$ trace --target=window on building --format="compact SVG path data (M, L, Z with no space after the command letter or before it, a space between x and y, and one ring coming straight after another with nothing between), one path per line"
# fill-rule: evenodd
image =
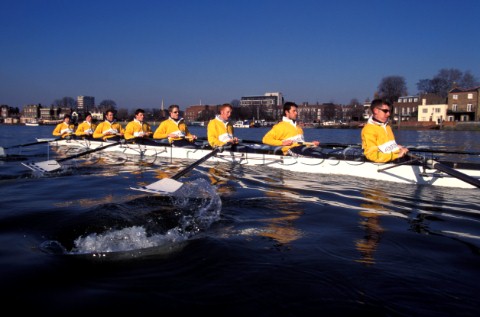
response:
M399 98L398 101L400 104L402 102L402 98Z
M458 105L456 104L452 104L452 111L457 111L458 109Z
M467 111L471 112L472 110L473 112L473 105L471 104L467 104Z
M409 97L408 102L412 102L412 98L410 98Z
M453 100L458 100L458 95L455 94L452 96Z
M467 96L468 99L473 99L473 94L471 93L470 92Z
M441 108L435 108L434 111L436 113L440 113L441 112Z
M414 98L414 102L418 102L418 98Z
M423 108L422 111L422 113L428 113L428 109L427 108Z

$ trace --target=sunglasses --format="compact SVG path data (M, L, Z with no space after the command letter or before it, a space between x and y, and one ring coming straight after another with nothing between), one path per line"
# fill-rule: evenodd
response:
M376 108L379 110L384 112L385 113L390 113L390 110L388 109Z

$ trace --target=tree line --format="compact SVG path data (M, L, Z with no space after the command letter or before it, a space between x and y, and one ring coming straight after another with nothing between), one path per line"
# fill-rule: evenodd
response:
M447 99L449 91L456 87L465 88L472 88L480 86L479 80L469 71L463 72L454 68L447 69L445 68L440 70L432 79L422 79L418 81L416 85L419 94L433 93ZM404 77L400 76L387 76L382 79L375 94L375 98L384 98L389 99L393 104L399 97L408 95L407 85Z

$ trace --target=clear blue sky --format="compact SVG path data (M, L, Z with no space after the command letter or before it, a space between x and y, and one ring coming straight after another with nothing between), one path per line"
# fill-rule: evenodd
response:
M166 106L175 103L184 108L196 104L219 104L250 95L262 95L266 92L282 92L287 100L301 102L326 102L347 103L353 98L363 101L372 97L383 77L395 75L405 77L409 94L417 94L416 84L420 79L433 78L441 68L456 68L464 72L468 70L478 79L480 75L480 53L479 26L480 0L453 1L437 0L339 0L333 1L235 0L173 0L169 1L119 0L1 0L0 5L0 103L15 107L39 103L47 105L66 96L75 98L80 95L94 96L97 104L106 99L113 99L119 108L159 108L163 99Z

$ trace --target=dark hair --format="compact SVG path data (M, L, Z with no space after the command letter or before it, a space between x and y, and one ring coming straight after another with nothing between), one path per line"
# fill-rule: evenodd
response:
M291 111L289 110L293 107L297 107L298 109L298 106L293 102L286 102L283 106L283 114L284 116L286 112Z
M145 111L144 110L139 108L140 109L136 109L135 112L135 116L139 114L140 113L144 113Z
M64 116L64 120L66 118L71 118L71 115L69 114L65 114Z
M370 110L373 112L374 109L377 108L381 107L383 105L388 105L391 109L391 104L389 100L385 99L381 99L380 98L372 100L370 107Z
M170 112L174 111L172 110L176 108L179 109L179 106L174 104L172 105L170 105L168 109L169 113Z
M86 112L88 113L85 113L85 118L89 116L93 116L92 115L90 112Z

